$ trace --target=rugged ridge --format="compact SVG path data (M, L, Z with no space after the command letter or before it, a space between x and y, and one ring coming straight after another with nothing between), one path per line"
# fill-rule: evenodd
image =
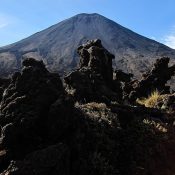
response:
M10 81L2 81L1 85L3 90L0 108L0 175L49 175L109 175L174 175L175 171L174 163L175 159L175 138L174 134L175 94L163 94L163 100L160 105L166 105L166 109L158 108L147 108L131 101L126 103L123 97L124 91L122 87L124 83L130 83L132 75L116 70L113 78L111 72L113 68L111 62L114 56L103 47L100 40L92 40L78 48L78 52L80 55L80 64L77 69L65 77L65 82L63 83L58 74L52 73L48 71L42 61L38 61L32 58L23 61L23 68L21 72L17 72L11 77ZM146 77L155 76L160 74L156 71L165 68L161 66L162 61L168 63L169 59L163 58L156 62L155 66L152 70ZM174 66L166 68L173 71L168 72L168 77L161 77L166 80L174 73ZM140 80L138 84L143 81L152 82L157 80L148 78ZM86 92L91 92L93 96L86 96ZM78 82L80 75L84 81ZM94 87L98 91L95 97ZM105 67L109 70L101 69ZM166 85L161 87L166 89ZM108 89L105 94L105 89ZM138 96L141 95L139 91Z
M80 14L65 20L44 30L16 43L0 48L0 75L8 75L17 70L21 69L21 63L23 58L32 57L36 59L42 59L49 70L63 74L64 70L66 72L75 68L78 62L78 55L75 49L84 42L95 38L99 38L102 40L103 44L109 51L115 55L115 59L113 62L114 67L133 73L137 76L142 72L150 68L155 59L163 56L167 56L174 60L175 56L175 51L160 43L137 34L130 30L125 28L118 24L98 14Z
M106 103L112 100L115 101L119 100L121 97L120 85L116 86L118 84L113 82L113 75L112 60L114 59L114 55L113 55L104 48L101 43L101 40L95 39L97 40L91 40L78 48L78 52L80 56L80 61L79 68L76 70L67 75L64 79L66 86L67 93L73 96L76 100L80 101L82 100L85 102L99 101L100 102L105 101ZM111 89L115 89L114 91Z

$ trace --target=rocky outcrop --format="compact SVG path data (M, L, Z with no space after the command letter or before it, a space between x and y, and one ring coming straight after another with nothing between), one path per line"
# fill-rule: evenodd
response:
M114 75L114 80L116 80L120 82L130 82L134 75L130 73L129 74L124 72L121 70L115 70Z
M10 83L10 79L6 79L0 78L0 102L2 99L3 93L5 89L9 84Z
M42 144L46 138L48 129L47 128L48 114L51 106L56 100L60 99L64 99L64 90L60 79L58 74L54 74L47 71L42 61L37 61L33 59L28 59L23 62L23 69L21 73L18 72L13 75L9 86L8 86L3 94L0 110L0 124L2 128L1 133L1 140L0 144L3 149L8 150L8 153L13 157L20 157L34 149L40 146L41 142Z
M120 91L116 92L112 90L113 86L113 76L112 59L115 57L110 53L102 46L101 41L97 39L98 40L92 40L83 45L78 48L78 52L80 56L80 61L79 68L71 73L67 76L64 78L67 92L73 96L76 100L85 102L94 101L105 101L103 102L109 103L111 100L116 101L121 98L120 97Z
M112 59L116 58L102 46L101 41L102 40L97 39L96 40L92 40L83 45L78 48L78 52L80 56L80 68L87 67L93 71L98 74L98 73L104 78L105 82L111 84L113 77Z
M131 81L128 83L126 83L123 89L124 93L127 94L131 101L135 101L138 98L143 97L147 97L152 92L156 90L163 94L167 94L170 93L170 86L166 85L169 80L175 75L175 65L170 66L168 65L170 60L169 58L165 57L164 57L160 59L157 59L152 70L142 75L142 78L139 80Z
M50 73L45 67L42 61L37 61L31 58L23 61L23 70L14 74L9 83L5 84L2 83L3 91L0 109L0 175L55 175L59 174L64 175L137 175L166 175L164 174L174 175L175 170L174 165L175 144L174 129L173 123L175 119L172 110L174 106L174 94L167 94L164 99L163 103L168 108L160 109L147 108L143 106L134 106L122 101L122 95L131 93L134 88L134 80L132 80L132 74L127 74L121 71L117 70L113 73L112 64L113 55L108 52L102 45L100 40L91 40L77 49L80 56L80 65L78 69L74 71L64 78L64 86L58 74ZM169 72L160 75L162 68L159 63L163 62L167 63L166 59L161 59L157 63L151 72L141 81L135 80L139 85L142 81L151 82L152 87L156 86L157 79L152 79L151 76L160 78L162 89L166 88L163 83L174 73L174 66L165 68ZM141 88L136 95L140 97ZM126 94L125 88L131 89ZM143 92L148 93L151 87ZM137 86L137 89L143 86Z
M12 161L6 171L3 172L2 175L47 175L52 173L53 174L69 175L69 161L68 163L69 157L69 151L66 146L62 144L60 144L56 145L50 146L44 149L35 151L28 155L27 155L23 161Z

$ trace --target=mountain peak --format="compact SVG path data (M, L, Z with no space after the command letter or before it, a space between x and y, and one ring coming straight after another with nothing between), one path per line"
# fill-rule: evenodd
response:
M107 18L100 14L96 13L81 13L79 14L78 14L72 17L73 18L102 18L107 19ZM109 19L108 18L108 20L109 20Z
M105 48L115 55L115 59L113 63L114 67L136 74L134 75L139 75L141 71L143 71L148 68L149 68L153 61L158 58L164 56L175 58L175 51L162 44L155 41L151 40L132 31L101 15L97 13L81 13L61 22L50 27L27 38L11 45L1 48L0 49L0 72L10 74L8 73L21 68L21 64L22 58L32 57L36 59L42 59L47 66L51 71L64 73L62 72L66 71L70 71L73 67L74 69L79 61L76 49L80 45L88 40L91 40L97 38L101 40Z
M74 16L103 16L97 13L81 13Z

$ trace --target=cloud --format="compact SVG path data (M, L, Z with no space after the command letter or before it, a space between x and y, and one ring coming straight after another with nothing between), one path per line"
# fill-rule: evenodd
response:
M164 36L162 40L164 44L174 49L175 49L175 26L173 26L170 32L169 33L169 34L165 35L167 36Z
M156 37L152 36L150 37L152 40L156 40Z
M173 35L174 34L170 35L167 35L164 40L164 44L174 49L175 49L175 34Z
M8 23L1 23L0 21L0 29L5 27L8 26Z
M0 14L0 29L7 27L10 22L10 18L4 15L5 14Z
M19 19L15 17L8 14L0 13L0 29L1 29L17 24L19 21Z

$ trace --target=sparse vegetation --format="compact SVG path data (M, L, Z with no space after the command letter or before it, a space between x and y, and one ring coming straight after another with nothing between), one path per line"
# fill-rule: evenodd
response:
M163 133L166 133L168 131L167 126L166 124L158 122L152 120L144 119L143 122L144 123L147 125L154 127L154 128Z
M92 103L88 103L84 105L83 106L89 109L96 110L105 110L107 108L106 105L107 104L102 103L90 102Z
M157 108L158 106L157 105L159 101L163 101L162 100L164 96L165 95L161 95L161 93L157 90L154 91L146 98L137 99L136 101L137 103L145 106L145 107L152 108Z

